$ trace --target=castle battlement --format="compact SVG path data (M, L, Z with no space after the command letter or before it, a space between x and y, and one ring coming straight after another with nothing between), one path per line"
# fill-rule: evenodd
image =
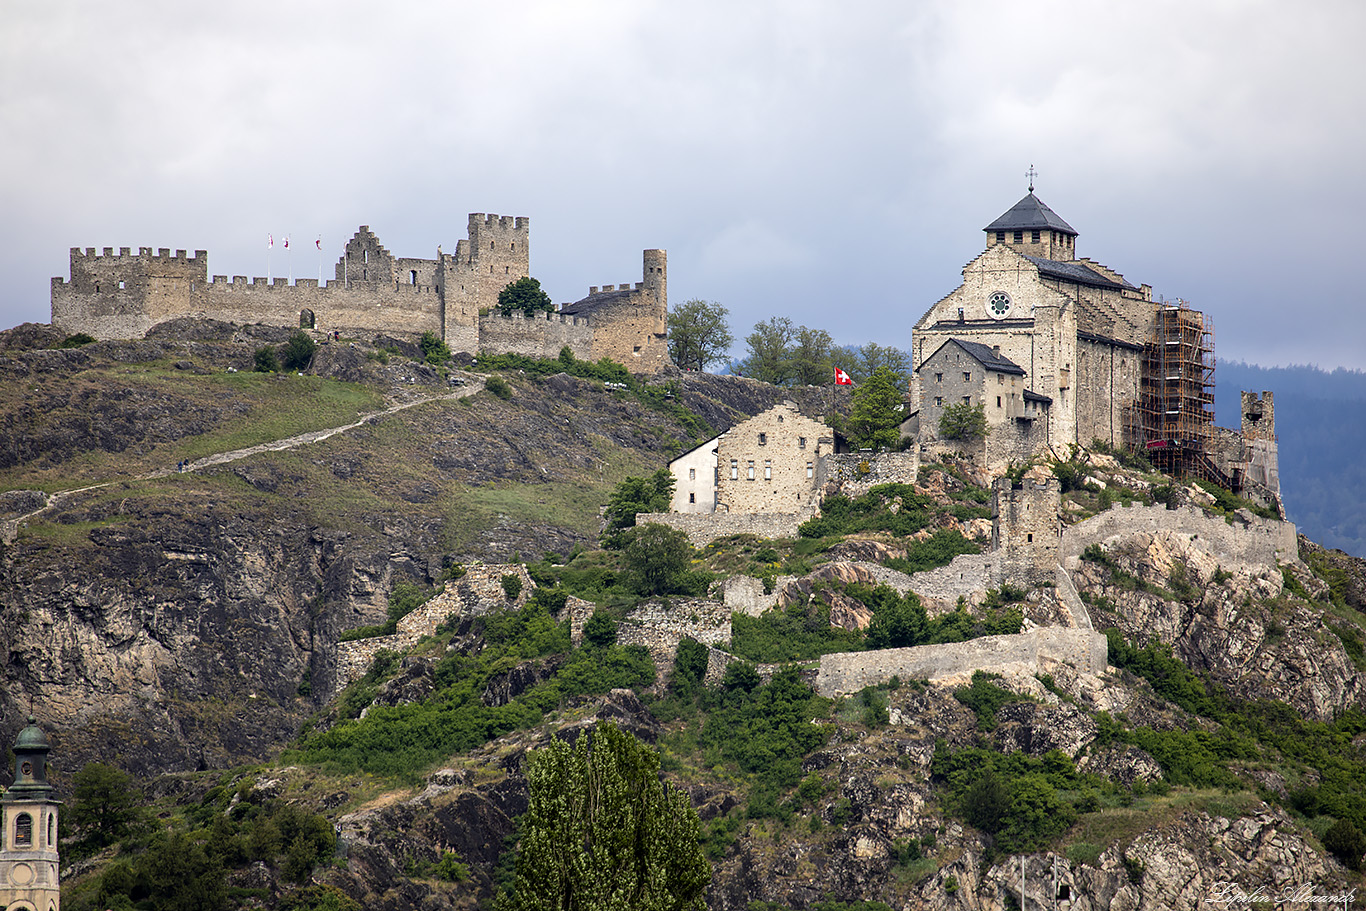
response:
M105 247L97 253L97 247L71 247L69 251L71 262L73 267L95 262L105 265L118 265L121 261L148 262L155 263L164 261L182 264L207 261L207 250L195 250L193 256L187 256L186 249L177 249L172 257L170 248L159 248L155 255L152 247L139 247L136 254L131 253L131 247L119 247L119 252L115 255L113 247Z
M229 322L414 337L431 332L457 352L506 352L553 358L566 347L585 361L610 356L637 372L652 372L666 362L665 250L645 250L645 281L605 289L650 296L650 312L642 312L643 298L600 300L601 311L485 316L497 310L498 294L510 283L529 276L529 217L470 212L467 237L458 241L454 255L437 247L432 258L395 256L365 224L346 241L329 279L208 274L207 252L147 248L71 248L71 277L51 279L52 324L71 333L84 332L99 338L138 338L159 323L178 318L210 318Z
M515 310L505 313L500 310L493 310L484 318L527 322L534 321L552 322L570 326L587 326L591 324L589 318L541 310L535 311L529 315L520 310Z

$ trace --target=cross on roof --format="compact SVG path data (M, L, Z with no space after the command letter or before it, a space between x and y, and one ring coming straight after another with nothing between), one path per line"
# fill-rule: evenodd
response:
M1033 194L1034 188L1034 178L1038 175L1031 163L1027 172L1026 175L1029 180L1029 192Z

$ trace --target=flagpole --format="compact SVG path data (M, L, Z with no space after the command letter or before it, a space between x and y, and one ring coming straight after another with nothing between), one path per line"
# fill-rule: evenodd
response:
M320 235L315 242L318 255L318 281L319 287L322 287L322 251Z
M287 271L288 277L287 281L292 284L293 280L292 271L292 255L290 245L290 238L287 234L284 241L284 246L286 251L287 261Z
M273 234L268 234L268 243L267 247L268 251L267 262L267 277L268 285L271 284L272 273L271 272L271 258L273 247Z

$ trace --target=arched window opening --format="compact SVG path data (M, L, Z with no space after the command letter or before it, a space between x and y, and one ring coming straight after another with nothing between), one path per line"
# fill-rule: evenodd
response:
M33 819L29 813L22 813L17 815L15 823L14 843L16 848L33 847Z
M418 285L418 274L416 270L410 270L410 284L414 286Z

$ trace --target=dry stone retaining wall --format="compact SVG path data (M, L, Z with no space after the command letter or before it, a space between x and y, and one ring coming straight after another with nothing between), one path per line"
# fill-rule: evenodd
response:
M1030 675L1049 672L1059 664L1070 664L1083 673L1099 675L1105 672L1107 664L1107 645L1105 636L1090 630L1047 627L1016 635L988 636L965 642L856 653L829 654L822 657L815 690L822 696L831 697L855 693L867 686L885 684L894 676L906 679L938 679L952 677L967 677L979 670L998 673L1017 671Z
M1256 517L1246 510L1239 510L1230 525L1223 517L1209 516L1193 506L1174 509L1136 504L1128 507L1118 505L1096 516L1065 529L1060 547L1060 558L1066 569L1075 569L1081 554L1088 545L1101 544L1114 536L1163 531L1190 535L1193 544L1210 553L1226 570L1236 566L1274 566L1278 563L1298 560L1298 544L1294 523Z
M696 514L670 513L637 513L637 525L656 523L680 530L687 534L690 542L696 548L704 547L719 538L737 534L752 534L764 538L797 537L799 525L814 514L814 510L806 509L800 512L787 514L769 513L718 513Z
M365 674L380 650L400 651L416 644L422 637L434 634L439 626L452 616L475 617L502 609L519 609L524 606L535 587L523 564L477 564L466 568L465 574L458 579L447 582L443 590L427 602L399 620L395 634L338 643L335 690L339 691ZM522 588L516 600L509 601L502 586L502 577L511 575L521 580Z

